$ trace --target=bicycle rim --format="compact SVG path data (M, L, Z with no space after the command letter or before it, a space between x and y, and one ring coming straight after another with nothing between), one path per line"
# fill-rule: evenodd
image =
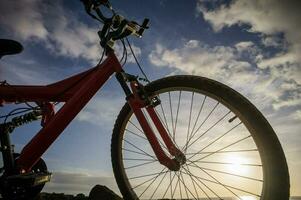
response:
M261 199L265 200L276 197L283 200L283 196L288 196L288 174L285 173L287 168L281 147L274 132L258 110L244 98L233 90L217 82L202 78L183 76L157 81L150 90L158 95L163 103L156 107L156 111L169 134L179 149L185 153L187 161L179 171L170 171L159 163L150 146L137 120L128 107L122 110L115 126L112 142L112 159L115 176L125 199L233 199L252 200ZM286 178L283 184L280 180L271 176L276 172L281 171L282 176ZM271 161L275 163L277 167L270 166L266 163ZM157 134L163 149L167 152L163 142ZM260 134L269 133L270 140ZM280 195L276 189L280 187L284 192ZM155 128L148 119L155 133ZM269 154L274 153L273 159ZM273 196L275 192L279 194Z

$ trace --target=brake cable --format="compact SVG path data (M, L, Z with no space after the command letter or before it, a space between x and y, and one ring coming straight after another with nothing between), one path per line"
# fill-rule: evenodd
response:
M91 4L93 5L86 5L85 3L86 12L93 18L99 21L105 25L103 26L107 26L109 25L108 29L112 29L112 28L108 23L111 23L109 22L110 19L112 24L112 19L116 14L116 13L108 1L104 4L102 4L111 10L113 14L113 17L111 18L106 18L101 12L98 6L101 4L97 5ZM136 63L140 71L144 77L145 78L139 78L139 79L148 83L150 83L150 81L147 76L138 60L128 39L126 35L125 38L125 39L128 45ZM121 40L123 47L123 52L124 50L121 60L120 58L120 62L124 60L122 66L126 64L127 58L127 49L126 47L123 39L121 39ZM147 28L147 26L148 20L145 20L142 25L141 25L136 22L131 22L133 23L136 25L137 25L142 28ZM95 11L98 16L98 17L91 13L91 8ZM141 29L140 34L142 35L144 29Z
M150 81L144 71L137 58L128 39L126 36L126 40L128 44L132 54L136 63L144 77L145 78L140 78L140 80L142 80L148 83L150 83Z

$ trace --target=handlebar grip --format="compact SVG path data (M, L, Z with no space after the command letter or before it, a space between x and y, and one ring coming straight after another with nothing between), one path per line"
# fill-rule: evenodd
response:
M142 26L145 30L146 29L148 28L147 24L148 26L149 20L148 18L145 18L142 24Z
M88 12L88 14L91 10L92 5L92 1L90 0L80 0L84 5L86 12Z
M145 18L141 26L141 27L137 33L138 35L142 36L142 35L145 30L146 29L150 28L147 26L149 22L149 19L147 18Z
M110 7L109 0L80 0L84 5L87 12L90 12L92 7L97 8L99 6L104 5L108 7Z

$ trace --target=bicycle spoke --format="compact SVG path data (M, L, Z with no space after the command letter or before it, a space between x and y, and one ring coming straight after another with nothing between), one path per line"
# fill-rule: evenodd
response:
M171 96L170 92L168 92L169 102L170 111L171 117L171 121L172 125L171 123L172 126L173 140L175 140L174 125L173 116L172 105L171 100Z
M180 89L179 94L178 102L176 116L175 122L174 133L174 140L175 142L176 135L176 131L178 119L178 116L180 107L181 97L182 92Z
M155 156L153 156L147 153L143 150L130 142L125 139L124 140L124 141L132 146L145 154L155 159L156 159Z
M144 175L127 178L129 179L127 180L136 179L142 178L155 175L161 174L162 170L161 172L155 173ZM164 167L164 169L165 169L165 168Z
M172 182L170 181L169 185L168 186L164 194L163 194L163 197L162 197L163 200L170 187ZM174 178L176 174L174 174L173 178L172 178L172 181ZM171 180L171 179L170 179Z
M162 172L165 168L163 168L163 170L155 177L156 178L152 180L152 181L145 189L140 195L139 198L144 194L147 190L155 181L161 174Z
M184 147L184 149L183 149L186 154L187 147L186 146L186 144L190 143L189 142L190 136L190 128L191 118L192 112L193 102L194 96L194 92L193 92L191 97L191 101L189 113L189 119L188 123L187 136L186 141Z
M160 107L163 115L164 121L162 119L160 115L156 109L154 109L154 110L163 126L164 126L167 133L169 137L173 140L174 144L178 147L174 139L175 138L171 136L173 135L170 133L169 127L167 121L167 119L162 105L162 101L160 104ZM165 147L160 140L158 140L164 148L168 151L167 147ZM158 94L159 98L161 97Z
M156 159L143 159L129 158L123 158L123 160L127 160L138 161L159 161Z
M197 199L199 199L199 195L196 189L194 181L190 173L189 175L191 180L196 194L197 195ZM187 168L188 172L189 170L189 169L187 165L186 164Z
M170 173L170 188L171 198L173 198L172 190L172 186L173 180L171 180L171 170Z
M162 140L157 139L157 141L162 145L160 146L167 150L168 153L168 150L166 146L160 141ZM142 111L144 115L145 116L146 116L146 118L148 124L150 125L149 118L150 117L147 117L148 116L144 113L146 112L143 110ZM162 123L162 122L160 119L161 123ZM153 128L151 127L150 127L151 129ZM153 132L154 132L154 131L153 130ZM148 142L148 139L147 140Z
M205 181L217 184L219 185L217 182L204 178L196 176L196 175L191 174L191 176L195 177L197 181L198 181L203 185L209 190L217 197L221 200L223 200L219 195L203 182ZM189 171L188 173L187 169L183 168L186 172L181 172L187 175L189 175ZM210 199L212 199L208 196L210 195L206 196Z
M136 151L131 150L123 148L122 149L122 150L127 151L133 153L135 153L141 155L147 156L153 158L153 157L147 154L138 152Z
M182 178L182 180L180 179L181 182L182 182L183 185L186 193L187 199L189 199L189 196L188 196L188 191L187 191L187 188L184 182L184 179L181 171L180 171L180 178ZM183 181L182 181L183 180Z
M217 141L221 139L221 138L225 136L236 128L243 123L241 122L239 123L227 131L217 138L208 144L197 152L202 152L203 150L207 148L213 144ZM190 159L196 155L192 156L189 158ZM203 136L205 134L204 132ZM191 145L193 144L192 142Z
M262 165L260 164L244 163L240 163L228 162L222 162L206 161L189 161L192 163L204 163L217 164L232 165L236 165L249 166L258 167L262 167Z
M130 169L142 166L150 164L155 162L157 161L149 161L151 162L147 162L136 165L128 167L123 168L127 170L128 169Z
M132 134L147 141L148 141L148 139L144 137L139 135L136 133L134 133L134 132L127 129L124 130L127 131ZM167 150L168 150L167 147L165 147L165 146L159 139L158 141L161 145L161 147L165 148ZM143 135L145 135L143 131L141 130L136 126L132 123Z
M167 120L162 106L162 101L160 105L162 111L165 123L163 121L156 109L153 110L156 112L156 113L160 121L165 128L168 135L173 141L175 145L178 149L180 149L177 144L175 140L175 136L174 138L173 135L172 136L169 130L169 128L167 124ZM165 147L160 140L158 140L165 149L169 152L167 148L168 147Z
M187 191L188 191L192 196L195 199L197 200L196 197L193 195L193 193L189 190L189 188L186 186L184 179L183 179L183 176L182 176L183 181L181 179L179 179L183 184L184 187L185 187L186 193L187 194L187 197L189 199L189 197ZM181 174L182 175L182 174ZM177 176L178 176L178 175Z
M134 189L140 187L140 186L145 184L146 183L151 181L161 174L163 173L167 173L168 171L168 170L164 172L163 172L165 168L163 168L160 173L160 174L145 181L141 183L134 187L132 188Z
M201 181L197 179L202 184L208 189L216 196L220 199L221 199L215 192ZM211 200L211 199L204 189L195 181L195 182L197 185L202 191L205 195L207 197L208 197L209 200ZM186 165L187 169L186 169L183 167L186 172L188 169L188 172L190 176L191 177L192 177L192 173L191 173L187 164Z
M220 136L211 142L203 148L202 148L201 152L202 151L216 142L225 136L236 128L243 123L241 122L239 123L233 127L229 130L224 133Z
M186 148L190 147L191 146L202 137L206 134L214 127L224 119L227 115L231 113L231 111L228 112L216 122L204 132L191 143L188 145L188 143ZM193 138L192 136L191 140Z
M152 194L150 198L151 200L152 198L160 186L167 174L167 171L162 178L158 185Z
M151 148L145 146L148 140L137 120L133 119L129 122L130 128L128 127L124 130L129 136L125 137L123 150L125 157L123 158L125 170L133 168L133 171L125 171L129 176L129 189L133 190L139 199L193 199L198 200L202 199L217 200L222 200L226 197L231 197L240 200L244 199L243 196L249 196L260 197L264 181L262 173L257 170L264 167L259 160L241 161L238 159L244 156L257 158L259 151L248 139L252 139L253 133L247 129L251 133L245 132L244 122L238 116L219 100L203 94L199 94L199 90L195 90L172 88L166 91L164 87L162 90L158 90L158 96L161 100L161 104L154 109L167 134L174 143L176 147L180 146L186 157L186 163L182 165L179 171L162 170L156 167L161 166ZM165 152L172 158L164 142L161 138L146 110L142 110L148 122L156 135ZM234 166L241 166L241 170L231 167ZM245 169L252 170L252 173L246 173ZM241 153L237 157L235 153Z
M126 129L124 130L138 137L147 141L148 141L148 139L142 136L141 136L134 132L130 130ZM144 135L145 135L143 131L136 126L133 122L129 121L136 129ZM162 147L168 151L167 147L160 141L162 140L158 140L158 141L161 145L161 147ZM150 124L148 120L148 118L146 118L148 123L149 124ZM143 112L146 117L144 110Z
M160 104L160 105L163 116L166 126L167 132L168 132L170 137L171 137L169 127L168 125L166 116L162 105L162 100ZM161 99L159 95L158 94L159 98L160 99Z
M250 177L240 175L227 172L219 170L211 169L203 167L198 166L201 168L208 171L212 171L215 172L229 175L238 177L247 179L259 182L263 182L263 180ZM193 167L195 167L189 164L186 165L188 165ZM234 163L236 164L234 165L240 165L238 164Z
M214 152L217 153L237 153L252 152L256 152L259 150L257 149L247 149L243 150L234 150L224 151ZM211 151L204 152L203 150L202 152L198 152L186 153L186 155L202 154L206 154L215 153Z
M191 136L192 139L198 131L199 131L202 126L209 118L216 108L218 107L219 103L218 101L213 108L206 117L200 125L196 130ZM191 141L187 141L187 144L186 142L185 146L189 144L188 143Z
M134 135L147 141L148 141L147 138L143 137L144 136L139 135L136 133L134 133L134 132L127 129L124 130ZM144 132L143 133L144 135Z
M229 147L239 143L251 137L251 135L247 136L230 144L225 146L226 147L223 147L219 149L218 150L211 153L207 155L202 157L203 158L201 158L196 161L203 160L205 158L206 158L215 154L218 152L223 150ZM190 158L192 157L188 158L188 159L192 159Z
M203 109L204 104L206 100L207 96L204 96L204 98L201 105L201 108L200 108L196 119L192 129L191 134L193 133L197 123L199 119L201 113Z
M158 117L160 121L164 127L167 131L168 135L169 134L166 124L165 124L157 110L158 109L154 109L154 110Z
M221 185L235 196L241 200L241 198L235 193L226 186L219 181L213 176L204 170L200 168L200 169L213 179L218 183Z
M181 199L183 198L182 193L181 183L179 182L180 195ZM177 173L178 181L179 179L179 175Z
M177 181L175 185L175 187L172 193L172 199L173 197L174 196L179 183L179 179L177 179ZM176 171L175 173L177 173Z
M262 196L245 190L243 190L233 186L220 183L219 182L208 179L194 175L191 175L197 178L198 179L204 180L204 181L212 183L219 185L225 186L239 191L255 196L260 197ZM184 171L183 173L185 173Z
M132 122L129 120L129 123L133 125L138 131L139 129L139 133L140 131L144 136L144 131L142 130L138 127Z
M216 183L222 186L234 195L241 200L241 199L236 193L231 190L232 188L233 189L243 192L256 196L260 197L260 195L254 193L241 189L240 189L236 187L231 186L224 184L219 181L212 175L205 170L200 167L194 163L193 163L196 167L200 169L209 176L216 181ZM231 189L229 189L230 187Z

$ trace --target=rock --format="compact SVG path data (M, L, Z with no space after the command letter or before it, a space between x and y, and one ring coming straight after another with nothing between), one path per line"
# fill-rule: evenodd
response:
M106 186L98 185L97 185L93 187L90 192L89 195L88 199L91 200L124 200L108 188Z
M84 200L88 199L84 194L80 193L81 194L77 194L74 198L74 200Z

